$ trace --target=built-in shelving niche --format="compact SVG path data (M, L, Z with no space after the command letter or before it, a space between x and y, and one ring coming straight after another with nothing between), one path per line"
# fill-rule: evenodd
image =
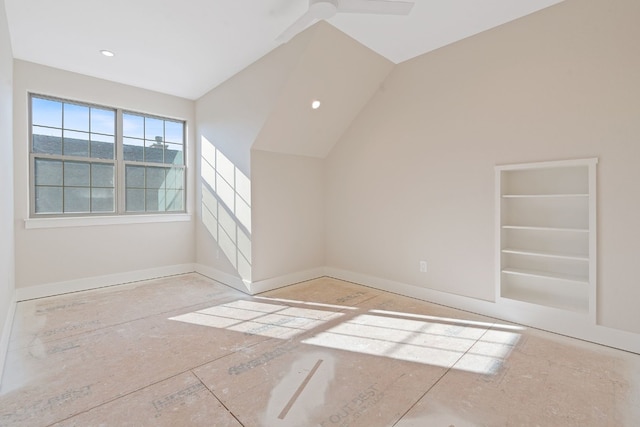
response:
M496 225L497 241L496 266L497 290L499 297L588 315L595 323L596 293L596 158L586 159L496 166Z

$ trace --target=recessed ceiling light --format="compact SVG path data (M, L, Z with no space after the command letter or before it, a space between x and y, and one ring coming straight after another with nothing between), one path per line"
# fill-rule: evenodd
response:
M312 109L314 109L314 110L319 108L321 104L322 103L318 100L314 100L311 105Z
M101 50L100 53L105 56L109 57L113 57L115 55L112 51L106 50Z

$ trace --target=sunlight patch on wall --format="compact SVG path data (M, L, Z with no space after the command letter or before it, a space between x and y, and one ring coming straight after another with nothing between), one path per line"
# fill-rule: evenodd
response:
M201 137L201 156L202 202L201 211L203 223L225 256L233 266L243 280L251 282L251 186L250 179L231 162L226 156L204 137Z

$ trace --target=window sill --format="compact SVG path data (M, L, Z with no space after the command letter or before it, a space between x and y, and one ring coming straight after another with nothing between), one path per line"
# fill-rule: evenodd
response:
M184 213L180 214L162 214L140 215L97 216L85 217L68 217L46 218L29 218L24 220L26 229L60 228L111 225L154 223L177 222L184 222L191 221L192 217L190 213Z

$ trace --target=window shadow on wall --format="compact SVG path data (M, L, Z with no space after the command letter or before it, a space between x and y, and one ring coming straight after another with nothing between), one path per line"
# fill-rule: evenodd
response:
M233 266L236 271L244 281L251 281L251 183L249 178L227 157L208 140L202 135L201 140L201 170L202 194L201 211L203 223L225 256Z

